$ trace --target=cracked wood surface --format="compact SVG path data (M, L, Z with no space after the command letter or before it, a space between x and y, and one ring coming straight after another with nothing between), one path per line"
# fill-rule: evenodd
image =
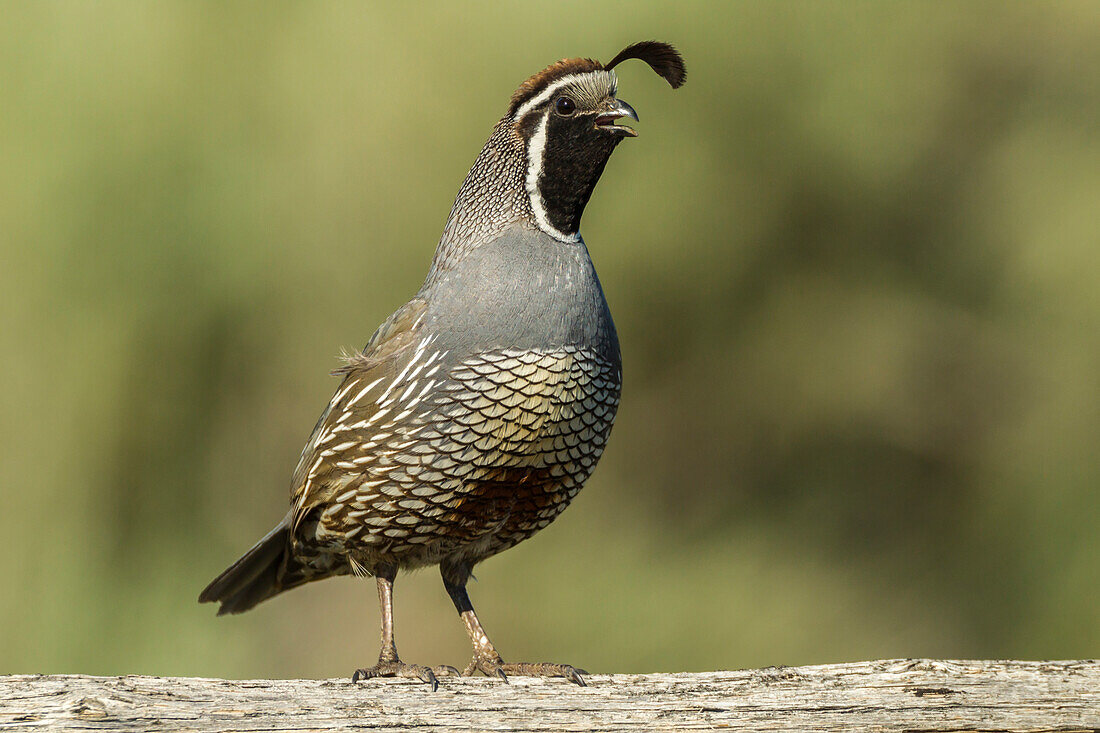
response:
M702 673L588 676L589 687L580 688L560 679L513 678L511 685L485 678L443 678L436 694L419 681L386 679L353 684L347 680L230 680L136 676L22 675L0 677L0 730L336 731L341 730L402 731L668 731L717 729L743 731L1100 731L1100 663L1093 661L1028 662L989 661L884 660L858 663Z

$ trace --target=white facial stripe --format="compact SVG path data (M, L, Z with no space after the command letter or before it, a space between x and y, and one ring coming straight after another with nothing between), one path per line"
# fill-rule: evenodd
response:
M520 106L512 118L513 122L517 122L532 110L545 102L563 87L579 82L602 80L610 79L610 85L613 94L616 86L614 73L602 70L595 70L588 72L568 75L559 79L550 85L540 93Z
M533 214L540 229L561 242L572 243L577 242L580 238L578 233L566 234L555 228L549 221L541 193L538 187L538 182L542 171L546 140L546 134L550 112L548 108L543 114L537 127L528 144L528 170L526 178L526 186Z

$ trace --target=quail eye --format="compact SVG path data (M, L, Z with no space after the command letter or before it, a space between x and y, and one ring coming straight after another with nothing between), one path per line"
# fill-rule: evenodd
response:
M572 99L566 96L562 96L557 99L555 103L555 111L562 116L570 116L576 109L576 104Z

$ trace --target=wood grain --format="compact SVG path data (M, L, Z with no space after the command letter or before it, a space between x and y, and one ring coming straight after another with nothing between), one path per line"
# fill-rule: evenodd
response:
M370 730L375 731L679 731L690 730L777 731L1100 731L1100 665L1095 661L1026 662L991 661L886 660L845 664L684 674L592 675L584 689L556 679L513 678L511 685L484 678L443 678L437 693L411 680L374 680L353 684L347 680L228 680L137 676L23 675L0 677L0 729L28 731L65 730L300 731Z

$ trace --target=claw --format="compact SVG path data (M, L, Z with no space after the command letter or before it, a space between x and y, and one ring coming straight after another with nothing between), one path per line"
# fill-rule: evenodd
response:
M456 667L449 665L438 665L432 669L436 675L451 676L460 676L461 672Z
M506 674L502 668L498 667L495 671L496 675L506 684L511 684Z
M419 678L430 686L433 693L437 691L439 686L438 680L432 670L428 668L422 668L419 675Z

